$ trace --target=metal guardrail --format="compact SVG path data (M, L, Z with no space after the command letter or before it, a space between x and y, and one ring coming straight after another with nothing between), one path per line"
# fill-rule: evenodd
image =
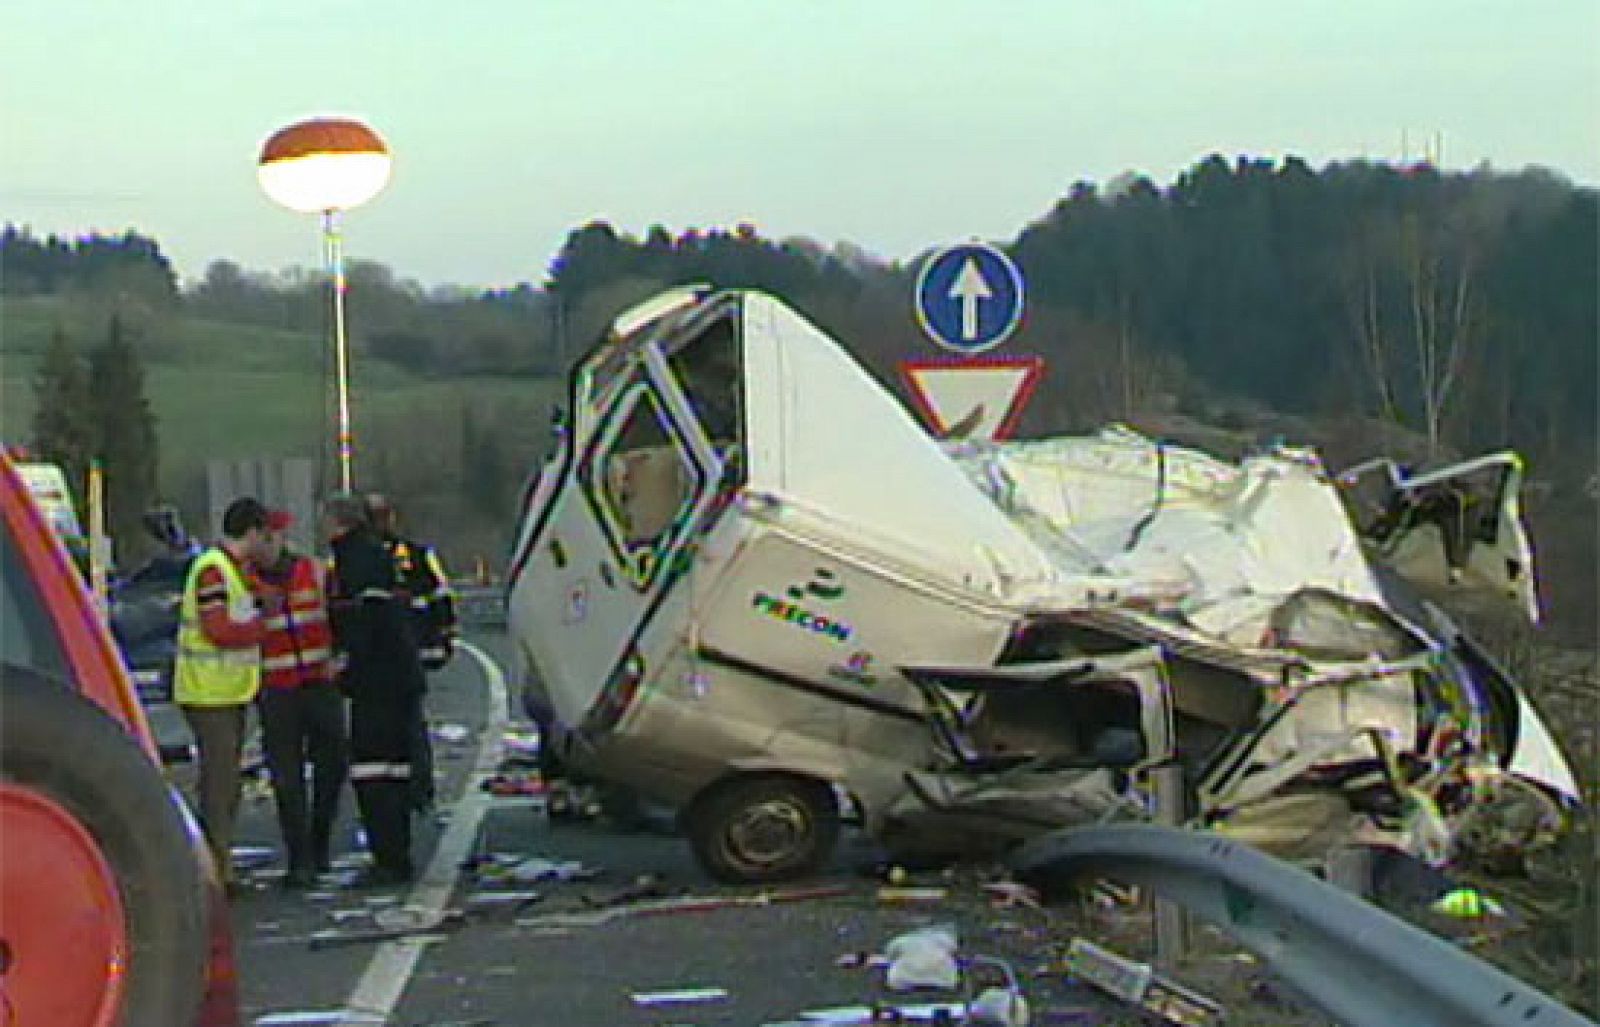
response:
M1221 835L1153 826L1124 825L1071 829L1045 836L1024 847L1013 862L1022 872L1052 876L1097 876L1146 887L1218 926L1267 961L1278 974L1324 1012L1350 1027L1387 1027L1402 1023L1415 1027L1597 1027L1593 1023L1538 990L1459 949L1299 869Z
M462 626L480 628L504 628L507 623L507 594L501 586L472 586L455 588L456 614Z

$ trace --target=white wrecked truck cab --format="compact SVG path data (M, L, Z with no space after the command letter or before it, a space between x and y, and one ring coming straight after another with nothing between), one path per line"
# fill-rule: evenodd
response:
M1388 750L1413 755L1431 734L1419 725L1413 670L1342 658L1313 661L1230 638L1250 618L1266 618L1302 585L1289 565L1253 603L1210 611L1234 623L1174 620L1172 607L1204 592L1156 554L1113 560L1070 531L1042 532L1039 515L1006 507L828 336L769 295L681 289L626 313L573 371L567 429L528 501L510 567L510 631L530 673L530 696L554 753L574 767L679 806L699 859L716 876L769 881L808 872L826 859L845 811L884 841L959 847L1006 844L1056 826L1147 809L1140 770L1179 759L1202 819L1224 820L1263 772L1291 764L1300 741L1273 733L1286 720L1327 743L1295 782L1338 764L1380 759L1361 731L1381 728ZM1158 516L1140 532L1157 546L1212 537L1214 524ZM1281 665L1289 662L1338 703L1279 695ZM1144 499L1104 513L1129 524L1151 519ZM1134 472L1127 495L1149 491ZM1376 587L1359 600L1382 608ZM1262 538L1275 530L1268 502ZM1404 657L1429 649L1413 638ZM1341 782L1323 786L1346 803ZM1317 727L1330 710L1344 720Z

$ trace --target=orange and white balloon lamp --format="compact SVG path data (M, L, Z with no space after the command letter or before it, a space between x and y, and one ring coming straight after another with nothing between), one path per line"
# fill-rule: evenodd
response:
M338 446L341 486L346 492L353 488L354 439L351 425L348 346L344 300L347 289L339 224L339 215L373 199L388 184L393 162L383 138L362 122L351 118L330 116L305 119L274 132L263 144L258 164L258 182L271 200L298 213L321 214L325 255L332 288L334 346L337 372Z

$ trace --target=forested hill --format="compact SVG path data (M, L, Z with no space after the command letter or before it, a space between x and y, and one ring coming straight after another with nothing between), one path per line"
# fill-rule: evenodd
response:
M1130 174L1103 185L1079 184L1003 245L1020 263L1030 291L1024 325L1005 348L1045 355L1050 371L1022 423L1024 435L1080 430L1118 419L1169 438L1235 450L1277 434L1322 446L1335 466L1385 450L1417 464L1511 445L1529 457L1534 485L1531 503L1543 567L1581 576L1560 587L1561 607L1592 624L1600 271L1600 194L1544 171L1444 173L1429 167L1350 163L1314 169L1293 157L1280 162L1212 156L1164 186ZM527 254L528 282L496 291L421 285L374 261L351 262L350 325L378 412L365 434L370 466L404 468L403 442L380 417L385 388L449 390L460 402L436 411L406 401L402 425L426 438L472 437L505 449L483 474L481 503L444 478L379 482L398 494L415 491L441 518L463 503L485 512L517 488L529 452L545 439L507 437L487 426L544 423L528 406L619 309L668 285L694 281L769 289L830 330L895 389L894 361L930 350L911 313L910 294L920 260L884 261L851 244L768 239L751 225L673 232L654 226L641 239L598 222L574 229L556 255ZM41 239L15 225L0 233L0 289L12 302L0 308L6 357L45 350L45 324L18 332L21 315L56 309L75 313L80 346L103 335L106 314L114 311L153 367L163 453L178 454L186 409L163 404L161 389L177 390L198 338L207 357L222 360L230 324L239 338L291 340L308 376L325 371L326 285L315 269L266 274L217 259L199 281L180 285L155 241L138 234ZM302 438L318 426L308 423L260 425L267 439ZM477 522L486 534L510 530L483 512ZM175 457L163 456L163 481L175 480ZM473 400L493 388L502 411Z
M1051 381L1027 426L1036 432L1081 427L1109 417L1136 419L1151 403L1184 404L1201 417L1216 407L1201 395L1246 397L1279 412L1311 417L1367 415L1403 425L1439 454L1515 444L1542 465L1592 466L1596 417L1600 196L1543 171L1451 173L1357 162L1314 170L1294 157L1278 162L1211 156L1165 187L1131 174L1104 186L1081 183L1006 245L1023 268L1030 292L1027 320L1010 349L1042 353L1052 361ZM598 222L573 231L540 283L492 292L427 289L369 261L352 268L352 326L363 349L421 372L552 373L589 340L619 306L664 285L693 281L768 288L843 338L887 378L894 358L925 348L909 311L909 291L916 263L885 263L852 246L766 239L752 226L673 235L658 227L639 240ZM219 259L196 286L181 292L156 243L135 233L65 242L9 226L0 238L1 286L10 294L110 289L153 306L182 305L188 313L279 328L320 329L324 312L315 274L263 275Z
M1598 195L1543 172L1442 174L1430 169L1351 164L1316 171L1297 160L1228 162L1212 156L1165 188L1131 176L1101 188L1082 183L1009 243L1031 290L1026 325L1009 348L1047 355L1053 379L1029 424L1035 432L1083 426L1108 417L1136 418L1151 402L1185 402L1199 416L1215 406L1197 394L1248 397L1282 413L1348 419L1364 413L1404 425L1442 454L1513 444L1543 463L1592 467L1596 413ZM764 241L751 229L670 237L658 228L640 242L595 224L573 233L552 268L548 285L589 329L617 293L696 279L769 288L800 306L886 371L891 358L923 347L909 313L911 267L879 264L844 246L826 252L805 243Z

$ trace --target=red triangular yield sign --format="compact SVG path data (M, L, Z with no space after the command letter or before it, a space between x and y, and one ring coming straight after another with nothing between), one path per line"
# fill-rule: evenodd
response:
M1033 356L1010 357L982 356L970 358L935 358L902 360L898 368L909 386L916 405L933 434L941 438L964 438L998 440L1010 437L1044 370L1044 358Z

